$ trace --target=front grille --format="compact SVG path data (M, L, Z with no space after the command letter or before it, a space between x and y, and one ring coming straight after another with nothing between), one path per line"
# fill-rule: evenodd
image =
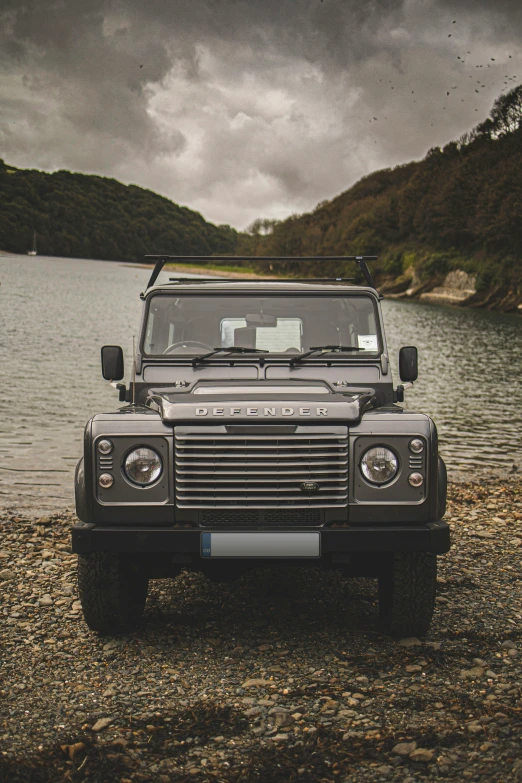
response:
M348 432L346 427L297 427L294 434L279 434L273 425L269 433L253 434L244 435L228 433L224 426L196 428L175 427L175 462L176 504L178 508L206 509L323 508L348 507ZM302 488L301 484L308 482L318 486ZM288 432L288 427L282 427L282 432Z

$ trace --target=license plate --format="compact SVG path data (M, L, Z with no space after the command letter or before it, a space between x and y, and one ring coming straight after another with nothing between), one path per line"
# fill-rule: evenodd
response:
M201 534L201 557L206 558L224 557L229 558L316 558L320 556L320 534L315 532L207 532Z

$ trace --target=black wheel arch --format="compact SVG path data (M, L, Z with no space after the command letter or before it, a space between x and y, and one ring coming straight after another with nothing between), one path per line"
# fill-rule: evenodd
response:
M447 496L447 469L444 460L438 455L437 476L437 521L441 520L446 512Z
M88 516L86 504L86 491L85 480L84 457L82 457L78 462L76 466L74 483L75 493L76 514L80 521L87 523L88 521Z

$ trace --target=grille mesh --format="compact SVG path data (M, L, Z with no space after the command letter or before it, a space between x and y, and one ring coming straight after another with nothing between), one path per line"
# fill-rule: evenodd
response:
M323 512L320 508L306 509L245 509L241 510L229 509L204 510L199 512L199 523L205 527L227 526L249 527L290 527L294 526L303 527L309 526L320 527L323 522Z
M227 433L225 427L186 428L176 427L175 432L175 460L176 504L178 508L220 509L241 508L247 509L318 508L346 507L348 502L348 433L346 427L298 427L294 434L279 434L271 427L271 434L236 435ZM300 486L307 481L318 486L315 491L303 491Z

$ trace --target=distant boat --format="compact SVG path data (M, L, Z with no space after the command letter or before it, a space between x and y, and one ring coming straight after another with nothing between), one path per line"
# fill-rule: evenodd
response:
M36 234L35 230L33 233L33 243L32 248L28 253L29 256L36 256L37 254Z

